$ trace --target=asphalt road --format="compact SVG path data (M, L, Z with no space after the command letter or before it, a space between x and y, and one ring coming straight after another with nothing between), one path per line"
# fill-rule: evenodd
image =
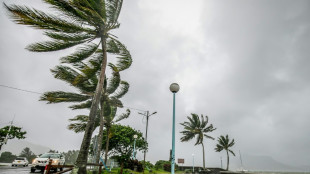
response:
M30 173L30 169L29 165L28 167L11 167L11 164L4 164L2 163L0 167L0 174L28 174ZM35 174L36 173L41 173L40 170L36 170Z

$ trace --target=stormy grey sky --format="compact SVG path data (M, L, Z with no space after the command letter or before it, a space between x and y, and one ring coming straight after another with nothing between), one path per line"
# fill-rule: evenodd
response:
M201 146L194 146L194 140L187 143L181 143L179 133L182 129L179 123L186 121L186 117L193 113L208 115L209 121L218 129L209 135L216 137L227 134L237 142L233 149L237 155L239 150L244 154L270 156L283 163L295 165L308 165L310 160L309 116L310 112L310 58L310 0L237 0L233 1L215 0L155 0L132 0L124 2L120 18L121 28L114 32L130 51L134 61L131 68L121 74L122 79L130 83L130 92L122 99L125 106L158 113L150 118L148 135L149 145L147 160L154 162L161 159L168 160L171 146L172 96L168 86L175 81L180 84L180 90L176 96L176 158L185 158L185 164L190 165L192 161L192 154L195 153L195 163L202 165ZM72 87L53 77L49 70L59 64L59 57L69 54L73 50L50 53L33 53L24 49L28 44L46 39L39 31L26 26L18 25L9 20L3 7L1 7L0 22L1 27L0 38L0 84L42 93L47 91L60 90L73 91ZM38 101L40 95L6 88L0 87L0 107L1 127L15 116L14 123L27 131L27 141L62 151L79 148L83 134L76 134L66 129L68 119L78 114L87 114L87 111L72 111L66 107L70 104L55 104L51 105ZM226 157L224 152L214 152L216 141L205 140L206 166L220 166L220 156ZM145 132L145 119L133 109L130 118L121 123ZM41 1L1 0L1 2L21 4L48 10L47 5L42 5ZM138 153L138 159L143 159L142 153Z

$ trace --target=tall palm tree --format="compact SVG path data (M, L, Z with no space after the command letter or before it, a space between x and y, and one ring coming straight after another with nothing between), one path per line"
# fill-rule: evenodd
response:
M88 155L88 151L92 134L92 131L95 121L97 110L99 106L101 94L103 89L105 74L107 63L107 54L108 46L112 44L119 43L114 36L110 33L112 29L116 29L121 25L117 22L122 6L122 0L42 0L46 3L52 6L55 11L52 12L55 14L48 14L42 11L23 6L13 5L9 5L3 4L9 13L11 18L18 24L28 25L37 29L41 29L45 31L44 34L52 39L50 40L32 44L27 47L28 50L36 52L48 52L61 50L83 44L83 47L78 48L76 52L62 59L62 63L78 63L86 59L91 55L95 54L101 46L101 66L98 81L92 102L89 117L77 161L77 164L79 168L78 172L79 174L86 173L86 164ZM120 64L124 63L122 58L128 56L125 54L120 57Z
M79 90L81 93L73 93L69 92L57 91L47 92L42 95L40 100L48 101L48 103L71 102L78 102L78 104L71 105L70 108L75 109L81 109L90 108L91 104L91 100L94 94L95 87L98 80L96 76L95 77L96 68L98 68L98 62L93 60L92 60L90 65L80 63L79 65L67 66L61 65L52 70L55 77L68 83ZM119 99L127 93L130 85L126 82L120 80L120 74L112 63L110 63L111 70L113 71L112 76L109 80L105 80L104 88L101 99L100 104L100 109L98 110L93 131L96 127L100 126L99 131L98 141L102 141L103 126L110 122L111 114L114 118L118 107L123 107L122 103ZM73 122L67 127L77 133L85 131L89 117L85 115L79 115L69 120ZM126 113L122 114L118 119L118 121L126 118L130 115L130 111L128 109ZM101 150L101 146L99 144L97 149L98 149L95 160L98 162L99 160Z
M203 168L205 168L205 154L204 145L203 140L204 142L204 137L210 139L214 140L214 138L206 134L215 130L217 129L212 127L214 126L212 124L208 125L208 116L205 116L205 119L203 115L202 114L199 120L199 116L196 114L192 113L191 116L192 117L187 116L188 120L180 124L183 126L184 126L184 131L179 132L183 134L183 137L181 137L181 142L186 142L196 137L196 141L195 145L199 145L200 144L202 145L203 155Z
M228 148L231 148L235 143L233 138L231 142L227 134L225 137L221 135L218 139L218 143L215 148L216 152L222 152L220 151L225 150L227 154L227 166L226 170L229 170L229 152L235 156L234 152Z

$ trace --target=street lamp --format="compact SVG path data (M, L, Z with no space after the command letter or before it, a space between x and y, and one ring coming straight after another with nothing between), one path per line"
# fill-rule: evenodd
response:
M192 154L193 160L193 170L192 168L194 174L194 154Z
M172 146L171 163L171 174L174 174L175 164L175 92L176 94L179 90L179 85L176 83L172 83L170 86L170 90L173 94L173 115L172 132Z
M221 170L223 168L222 165L222 156L220 157L221 163Z
M138 136L136 135L133 136L134 140L134 144L133 155L133 160L135 160L135 148L136 140Z

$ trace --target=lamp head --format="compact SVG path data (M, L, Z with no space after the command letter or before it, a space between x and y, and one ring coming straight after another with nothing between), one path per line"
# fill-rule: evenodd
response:
M170 91L173 93L177 93L178 92L180 88L178 84L176 83L172 83L170 86Z
M135 138L133 139L137 139L138 136L136 135L132 136Z

